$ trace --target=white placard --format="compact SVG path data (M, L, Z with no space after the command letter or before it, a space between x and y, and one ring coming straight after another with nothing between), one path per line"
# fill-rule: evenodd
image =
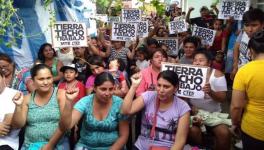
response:
M141 10L139 9L122 9L122 22L137 22L141 21L141 17L142 13L141 15Z
M191 65L180 64L166 63L162 63L161 71L162 70L163 71L167 70L171 70L177 73L179 80L179 88L177 94L179 96L184 97L197 99L204 98L205 94L203 90L202 89L204 86L206 82L207 70L209 69L206 67L202 67Z
M179 51L178 46L178 39L174 37L173 38L171 37L169 38L155 38L158 42L159 43L163 43L170 49L168 50L172 55L176 55L174 56L178 55L178 49Z
M141 22L137 22L138 26L137 35L142 38L147 37L149 33L149 28L148 30L149 24L148 26L148 21L139 21Z
M207 45L212 46L215 38L216 31L214 30L213 30L206 28L195 26L193 29L192 36L196 36L201 38L202 41L201 41L203 45Z
M112 25L112 29L111 40L116 41L135 41L137 36L137 24L135 23L123 23L113 22Z
M120 16L109 16L108 18L108 22L111 24L113 22L121 22L121 20Z
M187 25L185 21L185 20L180 19L178 20L174 20L176 21L169 22L169 32L170 34L174 34L183 32L187 31Z
M87 47L87 31L85 23L69 22L55 22L52 28L52 41L53 47Z
M250 1L248 0L221 0L220 3L220 7L218 17L220 19L230 19L228 18L232 17L236 20L242 20L243 15L248 9L249 11Z

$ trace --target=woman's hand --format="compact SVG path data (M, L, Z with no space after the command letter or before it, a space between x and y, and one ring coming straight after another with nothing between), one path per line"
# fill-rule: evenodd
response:
M67 89L65 95L68 100L72 101L77 97L79 93L79 89L77 88L73 88L75 89Z
M0 137L5 136L10 132L10 125L5 124L7 123L1 122L0 123Z
M53 150L54 148L54 146L48 143L49 144L44 145L41 149L42 150Z
M140 73L135 73L137 74L134 74L131 78L132 85L130 86L137 87L139 86L142 79L142 77Z
M13 99L13 101L16 105L17 106L21 106L23 102L23 94L20 92L19 92L13 97L12 101Z
M211 87L209 83L206 83L204 87L203 86L203 90L206 94L210 95L211 93Z

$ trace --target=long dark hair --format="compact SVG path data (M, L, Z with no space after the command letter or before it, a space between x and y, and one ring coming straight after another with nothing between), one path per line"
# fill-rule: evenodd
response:
M54 57L56 57L56 53L54 49L53 49L51 44L49 43L45 43L41 45L38 52L38 58L43 64L45 61L45 57L43 53L45 48L45 47L49 46L53 51L54 55Z
M178 76L176 72L169 70L164 71L160 72L157 78L158 81L161 77L162 78L166 80L171 83L174 87L178 87L179 85L179 81Z
M34 65L32 69L31 67L30 74L31 72L31 77L34 81L34 78L40 70L44 69L48 69L52 75L52 72L49 66L48 66L44 64L36 64L38 65Z
M94 86L95 87L102 85L104 82L109 81L114 85L115 83L115 81L113 77L110 73L106 72L104 72L100 74L95 77Z

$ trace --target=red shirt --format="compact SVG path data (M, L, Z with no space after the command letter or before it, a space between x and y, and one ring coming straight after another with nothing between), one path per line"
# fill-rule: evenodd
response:
M79 93L76 99L73 100L74 104L79 101L79 100L85 96L86 96L85 87L83 83L77 80L77 84L75 86L79 89ZM66 82L64 81L65 82L61 82L58 87L58 89L65 89L66 91Z

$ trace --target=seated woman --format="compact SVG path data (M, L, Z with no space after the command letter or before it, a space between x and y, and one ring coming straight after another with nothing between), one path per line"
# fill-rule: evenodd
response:
M15 105L12 101L12 99L18 91L7 87L5 85L5 79L4 74L1 70L0 72L0 149L3 150L16 150L18 149L19 141L18 132L19 134L19 129L11 129L11 122L14 110L15 110Z
M66 99L62 99L62 97L57 97L57 88L54 87L53 82L53 78L51 70L47 65L43 64L39 64L34 66L31 70L31 76L36 90L30 94L26 95L23 97L21 93L17 94L13 99L16 106L12 121L12 128L20 128L25 127L25 138L24 142L22 146L22 150L25 150L33 148L40 148L44 146L44 149L54 149L59 150L64 149L69 150L69 145L67 137L63 137L63 133L64 131L58 128L58 123L60 119L60 114Z
M60 70L63 65L63 63L57 59L56 54L55 50L52 47L52 45L48 43L43 43L39 49L38 54L38 58L41 62L41 63L45 64L50 67L52 72L53 78L54 83L58 84L61 79L62 79L63 75L60 71Z
M121 112L121 108L123 101L122 99L118 97L113 95L114 91L114 86L115 82L111 74L104 72L95 77L94 88L95 93L85 97L78 101L72 109L72 101L66 101L63 115L61 122L60 121L61 128L71 128L79 122L82 117L83 117L82 127L80 133L80 138L78 142L75 147L75 150L119 150L124 149L126 143L128 138L129 132L129 126L125 116ZM71 89L73 90L66 91L66 93L75 93L79 89Z
M221 112L221 108L220 103L224 102L226 98L226 94L227 88L226 81L225 77L223 73L217 70L209 68L209 74L208 81L203 88L203 90L205 93L205 97L202 99L190 99L190 103L196 108L210 112ZM215 137L215 149L220 150L230 149L230 144L231 138L229 130L227 125L221 123L216 125L209 128L213 133ZM207 51L199 51L194 54L194 58L193 65L195 65L209 67L211 66L211 62L210 55ZM191 141L195 144L201 145L203 143L201 130L199 126L200 122L195 122L195 124L198 124L191 127L189 137Z
M86 82L86 87L85 85L86 90L86 94L88 95L92 93L94 89L94 85L95 77L103 72L110 72L106 69L105 68L105 63L104 63L102 58L98 56L92 56L94 57L90 57L88 61L89 61L89 66L93 74L90 76L88 78ZM120 73L118 77L116 78L115 83L119 83L117 84L115 84L114 96L115 95L120 97L124 97L128 90L128 87L124 76L123 73Z
M187 103L176 96L175 94L177 91L179 82L178 77L176 73L172 71L163 71L158 75L157 80L157 87L155 91L147 91L137 98L133 100L136 90L139 85L141 81L141 74L134 74L131 79L132 80L132 84L130 89L124 100L122 107L122 114L134 114L142 110L142 114L141 133L136 141L134 149L137 150L148 150L156 148L171 149L183 149L185 144L188 133L189 128L190 108Z

